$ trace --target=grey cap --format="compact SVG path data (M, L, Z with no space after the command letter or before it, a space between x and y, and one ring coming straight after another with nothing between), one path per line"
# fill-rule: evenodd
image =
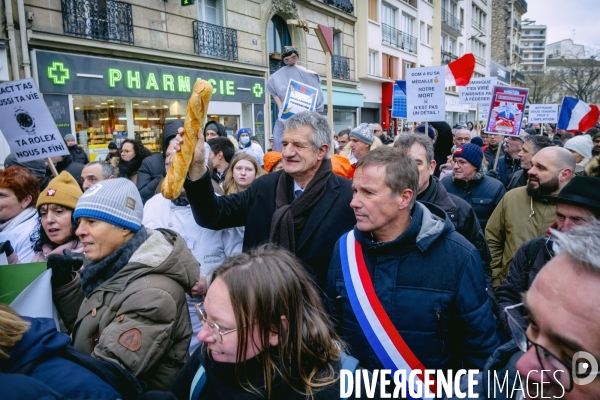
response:
M76 141L76 139L74 135L72 134L67 134L64 136L64 140L66 141L71 140Z
M349 137L354 137L359 140L369 145L372 145L374 140L374 135L373 124L362 123L350 131Z

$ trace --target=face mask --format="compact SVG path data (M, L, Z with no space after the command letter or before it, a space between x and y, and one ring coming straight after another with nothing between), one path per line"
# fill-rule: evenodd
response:
M240 142L244 145L248 144L250 142L250 138L247 136L243 136L245 137L241 137Z

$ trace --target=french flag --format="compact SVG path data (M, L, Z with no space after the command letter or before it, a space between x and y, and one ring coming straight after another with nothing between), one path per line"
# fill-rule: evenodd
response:
M468 53L446 65L445 78L445 87L456 86L467 86L469 83L475 68L475 58L472 53Z
M569 131L578 131L582 133L595 126L599 118L599 108L595 105L589 105L579 99L570 97L564 97L561 107L557 128Z

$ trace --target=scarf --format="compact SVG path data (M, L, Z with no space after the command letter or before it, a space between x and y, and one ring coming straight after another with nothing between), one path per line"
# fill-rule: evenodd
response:
M11 219L4 222L0 224L0 232L8 232L13 228L28 220L37 214L36 208L28 207L16 216Z
M136 173L140 167L143 160L136 155L134 158L129 161L125 161L122 159L119 160L118 168L119 168L119 177L123 177L127 178Z
M330 159L325 159L320 166L315 175L302 194L290 203L289 196L290 187L293 187L293 178L288 174L284 172L280 175L277 185L276 192L276 209L272 220L270 241L276 243L293 252L296 250L296 233L301 232L305 224L309 213L325 192L328 180L332 172L332 165Z
M99 261L95 262L84 263L84 268L80 270L81 286L86 298L98 287L103 283L111 278L123 268L128 262L137 249L149 238L146 230L143 226L138 232L114 252L103 259Z

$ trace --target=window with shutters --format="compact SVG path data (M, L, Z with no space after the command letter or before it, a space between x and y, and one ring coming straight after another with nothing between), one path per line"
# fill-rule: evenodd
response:
M368 0L368 19L377 22L379 21L378 16L378 0Z
M382 56L382 78L394 79L394 80L398 79L398 73L399 63L398 65L399 59L397 58L384 53Z

